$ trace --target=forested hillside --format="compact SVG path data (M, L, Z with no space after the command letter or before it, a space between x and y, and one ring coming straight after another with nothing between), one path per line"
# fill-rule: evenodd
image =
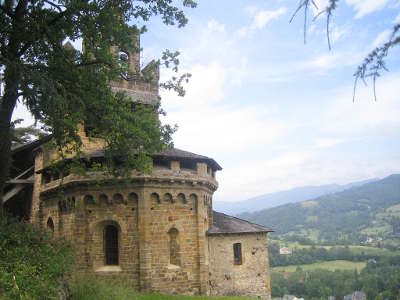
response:
M237 202L214 201L213 208L217 211L233 215L248 212L254 212L290 203L295 203L316 198L321 196L343 191L356 186L360 186L366 183L380 180L376 178L349 183L344 185L333 184L329 184L317 186L308 186L298 187L288 190L272 193L262 195L249 199Z
M313 200L298 203L288 204L252 213L246 213L239 216L250 221L271 227L275 230L277 234L294 235L318 242L345 243L359 243L365 241L369 238L376 242L383 238L386 241L396 241L400 235L400 175L392 175L383 179L337 193L320 197Z

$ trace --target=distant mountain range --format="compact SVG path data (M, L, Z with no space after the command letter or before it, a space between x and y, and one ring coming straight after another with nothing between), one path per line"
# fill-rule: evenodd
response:
M379 180L380 179L375 178L362 181L354 182L345 185L331 184L316 186L307 186L294 188L289 190L266 194L242 201L236 202L213 201L213 209L219 212L235 215L247 212L255 212L263 209L270 208L289 203L295 203L316 198L321 196L343 191L348 189Z
M318 197L314 199L297 203L290 203L256 212L239 214L241 218L270 227L275 230L277 234L286 235L295 235L319 242L327 241L336 243L343 241L353 243L359 243L368 239L390 241L400 245L400 175L392 175L383 179L371 182L335 193Z

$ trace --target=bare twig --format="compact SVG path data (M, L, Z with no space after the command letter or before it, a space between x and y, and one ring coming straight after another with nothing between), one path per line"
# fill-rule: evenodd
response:
M307 25L308 9L309 11L310 5L313 5L317 10L318 8L314 0L300 0L299 4L297 8L290 19L289 23L291 23L295 17L299 12L302 9L304 9L304 30L303 28L304 36L304 44L306 44Z
M56 4L53 2L47 0L43 0L44 2L45 3L46 3L55 8L61 13L63 10L63 6L65 9L65 6Z

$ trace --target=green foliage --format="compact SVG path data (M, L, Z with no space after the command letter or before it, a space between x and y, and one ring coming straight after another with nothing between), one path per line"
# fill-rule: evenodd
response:
M339 270L333 271L322 270L306 271L300 270L293 273L283 274L276 272L272 272L271 277L272 297L278 297L287 294L293 294L308 299L327 299L328 296L333 295L338 299L342 299L344 295L350 294L355 291L360 290L366 293L368 299L374 299L381 297L384 299L391 299L396 300L400 287L398 284L400 281L400 256L383 259L377 262L369 262L366 267L360 273L356 271L343 271Z
M23 222L1 214L0 217L0 298L11 299L53 299L58 297L63 291L63 286L65 283L65 276L69 272L72 265L72 254L69 245L62 241L56 240L49 234Z
M297 265L306 264L310 264L323 261L333 261L342 260L356 262L361 262L372 259L377 260L381 259L383 257L390 257L396 255L395 251L390 251L386 249L382 249L370 247L361 247L357 248L348 246L318 247L314 245L311 247L294 248L291 255L283 255L279 254L279 244L272 241L269 245L269 262L271 267Z
M156 118L161 112L157 106L150 111L142 108L132 110L132 103L125 94L111 92L110 82L126 71L126 65L120 63L113 47L132 52L139 51L134 37L147 29L142 25L155 16L160 16L164 24L182 27L188 22L182 9L195 7L197 3L193 0L172 1L168 0L151 0L93 1L65 0L15 1L7 0L0 2L0 72L3 78L4 92L0 99L0 191L1 196L7 176L10 154L10 130L12 113L17 101L21 101L33 115L53 136L53 145L63 156L72 152L80 153L81 140L77 133L79 125L84 123L97 129L107 143L107 157L105 169L112 173L125 173L129 169L135 168L141 171L148 169L149 160L146 156L172 145L171 136L174 129L169 126L163 126ZM166 50L157 64L169 68L178 73L179 53ZM160 86L177 91L180 96L184 94L181 84L189 78L188 74L174 76L171 80ZM67 40L74 41L83 40L84 51L77 51L67 44L63 45Z
M296 272L300 270L303 271L312 271L321 269L330 271L341 270L352 270L350 271L356 270L360 271L364 269L366 265L366 262L355 262L343 260L335 260L333 261L322 261L309 264L292 265L276 267L272 268L272 271L275 272L287 273Z
M387 209L400 202L400 175L393 175L384 179L330 195L323 196L313 200L313 205L306 205L308 202L289 204L252 213L243 214L240 216L253 222L259 223L273 228L279 235L286 234L286 239L290 239L289 234L294 235L291 240L296 240L300 236L309 238L311 233L318 233L314 242L332 244L358 244L366 239L369 234L365 233L364 230L371 228L380 222L383 225L387 225L391 228L390 222L393 222L392 217L384 214ZM385 233L381 233L374 235L378 238L381 237L387 239L392 238L392 229Z

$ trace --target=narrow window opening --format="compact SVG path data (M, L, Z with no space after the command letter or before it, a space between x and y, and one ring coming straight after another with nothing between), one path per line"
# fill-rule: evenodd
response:
M242 263L242 250L241 243L237 243L233 244L234 262L235 265L241 265Z
M84 198L84 204L87 205L94 205L95 203L94 199L92 195L88 194L89 195L85 195Z
M47 226L48 230L52 232L53 234L54 232L54 223L51 217L50 217L47 222Z
M128 200L129 200L136 203L138 202L138 197L136 193L134 192L133 192L128 195Z
M123 196L119 193L115 194L114 194L113 198L113 202L117 204L122 204L124 201Z
M121 50L118 54L118 61L121 72L120 74L123 79L128 80L129 78L129 54L125 51Z
M174 202L173 199L172 195L170 193L166 193L164 196L164 201L169 203L173 203Z
M188 203L187 202L185 195L183 193L179 193L181 194L178 194L177 199L178 197L178 202L184 204Z
M181 169L195 171L197 171L197 163L193 161L183 160L180 163L180 165Z
M160 196L156 193L152 193L151 196L152 203L156 203L159 204L161 203L160 198Z
M176 228L172 228L168 233L169 237L169 244L170 264L178 266L180 266L180 249L178 239L179 232L178 231Z
M166 160L167 159L158 158L154 158L153 161L153 166L156 168L166 169L170 169L171 168L170 165L170 161Z
M119 263L119 257L118 236L118 228L113 225L107 225L104 230L104 234L105 254L105 265L118 265Z
M207 165L207 174L210 175L212 174L212 170L211 170L210 166Z

